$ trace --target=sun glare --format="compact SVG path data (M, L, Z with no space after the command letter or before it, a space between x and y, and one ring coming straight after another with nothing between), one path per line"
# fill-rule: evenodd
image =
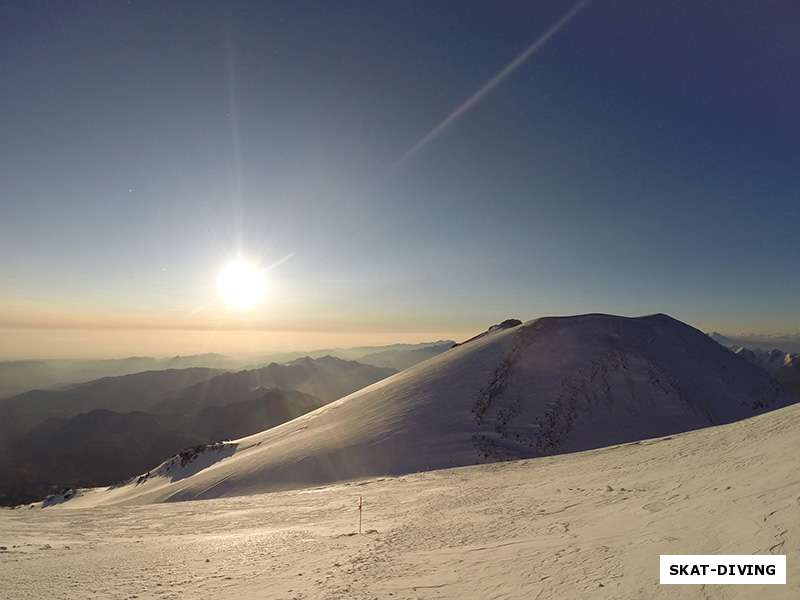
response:
M262 302L264 296L266 283L264 271L257 266L243 259L238 259L225 264L220 271L217 280L217 291L227 308L239 311L246 311L254 309Z

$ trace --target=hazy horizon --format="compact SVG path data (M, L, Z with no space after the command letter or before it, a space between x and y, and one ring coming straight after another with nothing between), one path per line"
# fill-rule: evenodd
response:
M476 332L448 335L444 332L379 332L371 333L301 332L280 332L265 330L176 330L80 330L0 329L0 361L59 359L84 359L97 360L138 356L166 357L216 353L232 356L267 355L271 353L312 351L329 348L346 348L364 346L381 346L402 343L410 344L451 339L455 341L466 339Z
M271 353L313 351L322 349L421 343L443 340L463 341L504 319L497 319L469 329L460 330L394 331L303 331L293 330L281 331L244 327L237 329L136 329L114 328L81 329L63 328L54 329L29 327L0 329L0 361L35 359L91 359L122 358L134 356L168 357L178 355L217 353L231 356L266 355ZM796 338L800 343L800 332L725 330L713 327L699 327L706 333L716 332L734 338L764 338L777 337ZM512 318L520 315L508 315Z

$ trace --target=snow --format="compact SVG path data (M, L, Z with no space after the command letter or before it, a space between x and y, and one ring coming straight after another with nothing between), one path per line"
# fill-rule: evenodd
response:
M48 506L0 511L0 599L82 598L129 599L207 598L329 600L641 598L798 598L800 587L800 480L795 449L800 445L800 405L789 405L767 374L690 327L662 315L635 319L585 314L578 317L543 319L489 332L425 362L281 426L234 442L191 450L117 487L63 493ZM788 554L787 586L658 586L659 554L768 554ZM364 535L357 535L359 497L364 497Z
M800 596L800 500L797 457L791 450L800 446L800 406L796 405L731 424L629 444L571 454L353 482L268 494L141 506L106 506L88 509L0 510L0 599L30 600L43 598L166 599L172 598L301 599L558 599L586 597L616 599L666 598L787 599ZM658 586L658 554L787 554L787 586ZM359 494L364 497L364 535L356 535Z
M518 326L496 328L446 352L281 426L235 441L235 450L190 476L177 479L156 474L121 487L83 491L57 508L75 508L121 503L132 504L235 496L292 489L367 477L396 475L515 458L523 458L578 451L685 431L741 419L788 403L775 383L763 371L710 340L705 334L662 314L632 319L600 314L571 317L543 318Z

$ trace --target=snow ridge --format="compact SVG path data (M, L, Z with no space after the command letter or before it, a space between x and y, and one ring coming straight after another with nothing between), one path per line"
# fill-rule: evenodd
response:
M569 317L548 317L489 331L428 360L291 421L188 460L187 464L167 467L112 492L84 494L64 504L78 506L113 503L141 503L244 495L312 486L367 477L395 475L467 465L574 452L662 436L735 421L792 403L770 375L715 342L699 331L665 315L632 318L595 314Z

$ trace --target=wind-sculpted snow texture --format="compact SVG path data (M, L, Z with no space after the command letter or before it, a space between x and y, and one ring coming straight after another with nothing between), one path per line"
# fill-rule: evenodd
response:
M315 600L502 600L698 600L795 600L800 597L800 493L795 448L800 447L800 404L736 423L619 446L550 457L335 484L330 486L232 498L131 507L112 506L82 510L0 509L0 598L14 600L70 599ZM659 586L658 554L787 554L787 585ZM363 497L363 535L357 535L359 497Z
M296 488L370 476L392 475L496 461L578 451L686 431L742 419L789 403L780 386L764 371L733 354L697 330L662 314L632 319L600 314L569 317L550 317L494 329L433 358L278 427L236 441L235 452L191 476L174 481L160 475L110 494L101 490L88 491L58 506L70 507L121 502L141 503L240 495Z

